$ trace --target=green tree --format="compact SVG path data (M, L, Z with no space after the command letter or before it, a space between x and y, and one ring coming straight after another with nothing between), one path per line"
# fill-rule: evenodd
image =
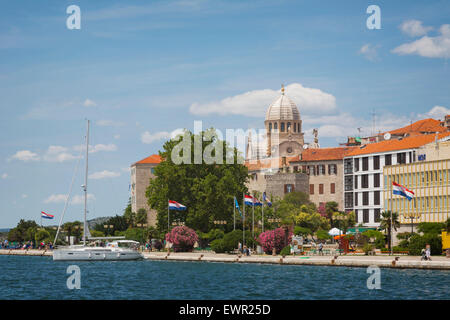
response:
M417 227L417 231L424 234L440 234L443 228L444 230L445 226L445 223L421 222L423 223L419 223Z
M311 204L310 200L309 199L309 195L306 193L298 191L294 191L296 192L291 192L286 194L283 199L286 202L292 204L297 207L301 207L303 205L307 205Z
M141 208L137 211L136 216L136 223L144 224L147 223L147 211L143 208Z
M450 217L448 218L447 219L445 223L444 230L445 231L447 231L445 232L450 233Z
M35 221L31 220L27 220L21 219L18 223L16 227L10 230L8 234L8 240L11 241L15 242L16 241L21 242L25 241L34 240L33 236L36 231L38 227L38 225Z
M334 226L333 221L333 215L334 215L339 212L338 207L338 203L334 201L329 201L331 202L326 202L325 207L325 211L330 222L331 226Z
M129 198L127 206L124 210L123 217L125 219L127 226L128 227L132 227L135 223L136 217L136 213L132 212L131 198Z
M387 211L383 211L381 214L380 228L386 232L387 234L389 249L391 248L391 242L390 240L391 234L392 227L395 232L400 226L400 223L398 219L399 216L397 212ZM391 213L392 215L392 225L391 222Z
M168 217L168 199L176 201L186 206L187 210L182 212L170 211L170 221L184 221L186 225L198 231L205 232L214 227L213 220L224 220L228 222L226 229L230 230L233 226L233 203L234 197L240 199L243 192L248 192L245 184L248 179L248 170L244 165L236 162L240 157L238 150L229 148L225 142L219 139L214 129L210 129L195 135L188 131L185 131L181 141L177 138L166 141L160 155L163 160L155 169L156 178L152 179L146 193L149 206L158 212L157 221L158 229L167 231ZM215 160L211 163L207 157L196 159L194 151L197 144L200 148L199 153L213 156ZM176 159L177 155L188 158L186 162L178 163ZM234 158L234 164L227 160L227 156ZM220 149L224 151L220 155Z
M51 241L50 233L46 230L45 229L41 229L37 231L35 235L35 239L36 243L39 243L43 241L47 244L47 243Z
M315 212L309 213L310 212L305 212L301 211L297 216L295 221L298 226L310 229L312 233L316 233L318 229L329 230L330 226L328 220L324 217L322 217L319 213Z

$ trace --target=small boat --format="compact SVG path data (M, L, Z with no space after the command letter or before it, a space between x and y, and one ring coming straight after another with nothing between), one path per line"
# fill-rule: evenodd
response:
M118 240L110 242L104 247L94 247L82 245L76 245L57 249L53 251L53 260L58 261L115 261L136 260L142 258L142 254L136 250L140 243L130 240Z
M122 239L125 237L111 237L95 238L91 237L87 223L87 193L88 171L88 157L89 135L89 120L87 120L86 149L85 183L82 187L84 192L84 217L83 240L83 245L74 245L63 247L58 247L53 250L53 261L111 261L134 260L142 259L143 255L138 251L139 243L131 240L115 240L107 243L106 246L93 246L96 244L88 245L86 243L87 239L96 240L103 239L107 240ZM66 205L63 212L54 241L55 245L58 236L62 220L69 200L69 196L66 201Z

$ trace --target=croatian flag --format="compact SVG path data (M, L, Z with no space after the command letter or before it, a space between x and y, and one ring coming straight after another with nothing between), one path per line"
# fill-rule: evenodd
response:
M261 206L262 204L259 200L251 196L245 195L244 200L244 201L246 205L255 206Z
M169 200L169 210L173 210L182 211L186 210L186 206L183 205L175 201Z
M405 197L410 201L414 196L414 192L401 185L396 183L397 182L393 182L393 194L399 195Z
M41 212L41 218L49 219L53 219L54 217L54 215L49 214L42 211Z
M267 198L265 191L263 194L263 201L265 201L270 208L272 205L271 201Z

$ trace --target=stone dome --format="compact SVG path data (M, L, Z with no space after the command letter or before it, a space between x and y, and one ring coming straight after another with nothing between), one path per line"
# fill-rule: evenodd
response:
M281 96L276 99L269 107L267 111L265 120L275 121L280 120L300 120L300 114L298 109L294 102L286 96L285 96L283 91Z

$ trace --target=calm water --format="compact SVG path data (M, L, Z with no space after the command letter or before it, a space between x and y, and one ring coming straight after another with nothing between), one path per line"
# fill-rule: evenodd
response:
M49 257L0 256L0 299L227 299L450 299L450 272L431 270L401 270L381 269L381 290L368 290L366 284L369 275L364 268L308 266L286 266L251 264L235 264L195 262L138 261L122 262L55 262ZM65 286L68 276L65 269L73 263L81 268L81 290L70 290Z

